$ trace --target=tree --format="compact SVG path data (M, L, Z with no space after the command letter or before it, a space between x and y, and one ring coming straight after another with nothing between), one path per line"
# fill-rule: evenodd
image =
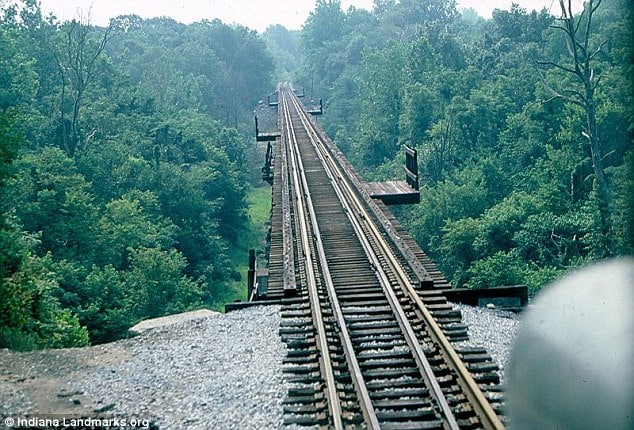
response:
M141 248L131 251L130 260L130 270L125 273L124 279L128 286L127 298L132 316L138 320L157 317L170 313L182 312L200 306L203 293L199 285L183 274L186 264L186 260L181 253L175 250L165 251L155 248Z
M275 74L278 79L292 81L300 68L300 53L299 48L300 38L300 34L298 30L290 31L281 25L277 24L268 27L262 36L266 42L267 46L273 57L276 68Z
M33 66L36 61L26 53L22 52L17 45L19 39L9 31L0 26L0 111L27 105L30 103L38 88L38 78Z
M6 210L13 210L23 226L28 232L41 233L41 254L51 251L57 261L66 258L89 261L93 251L93 237L97 216L98 208L95 204L90 185L83 176L78 172L73 160L60 149L47 147L39 153L26 154L15 161L16 177L9 182L8 186L11 190L0 207Z
M595 92L603 76L601 72L595 73L594 63L595 59L607 42L592 43L593 17L603 0L589 0L584 3L584 9L578 17L573 14L571 0L559 0L561 11L560 24L552 27L563 32L570 61L564 64L553 61L538 61L540 65L552 66L558 70L574 76L581 85L581 90L573 87L562 89L555 89L542 78L542 83L546 89L552 96L548 101L559 99L580 107L585 112L586 124L582 134L588 141L590 147L592 163L600 206L601 229L605 240L606 253L609 253L610 217L608 210L608 201L602 146L597 127L597 119L595 97Z
M43 18L36 0L11 0L11 6L0 10L0 285L0 347L25 348L80 345L89 339L99 342L120 338L134 321L205 304L218 306L228 298L225 289L240 276L228 255L236 255L240 240L249 226L246 214L247 172L254 171L248 151L253 105L270 90L273 65L264 43L254 31L216 21L187 25L163 18L144 20L135 16L118 17L106 28L92 27L83 19L59 23L54 16Z
M428 138L423 146L423 154L426 159L426 172L433 183L439 181L454 159L455 152L457 148L457 134L455 128L455 117L450 110L444 119L438 121L428 130L427 134Z
M79 317L88 329L93 343L101 343L115 340L124 337L129 327L135 323L139 316L133 315L129 308L131 304L127 299L129 289L124 279L124 273L108 265L103 268L95 265L87 276L83 283L84 292L87 298L79 308Z
M158 200L152 192L135 190L126 194L121 198L110 201L105 208L105 212L98 224L99 232L96 239L100 251L95 259L103 266L109 264L118 269L127 267L129 255L132 249L143 247L163 249L170 249L175 242L176 228L172 222L161 215Z
M86 91L91 83L96 79L98 62L109 40L114 36L113 27L107 26L99 37L92 37L93 28L86 22L74 20L63 25L60 35L64 40L58 41L60 45L51 47L57 65L61 87L60 92L60 126L62 145L68 155L73 156L81 143L80 149L84 149L90 139L92 131L85 137L80 128L80 114ZM66 93L67 87L70 92L72 107L68 126L66 118Z
M210 22L204 22L198 25L201 38L209 45L223 64L221 95L227 125L235 127L244 119L244 108L249 107L249 113L262 95L269 91L272 84L273 60L266 48L265 42L253 31L241 26L231 26L224 24L218 20ZM218 76L209 76L214 81Z
M50 256L40 257L35 256L29 247L38 240L22 232L10 220L0 219L0 253L3 265L7 263L7 253L13 262L4 271L4 276L0 282L0 347L24 350L46 347L61 347L84 346L88 344L88 330L80 325L76 316L69 309L62 309L54 294L59 288L55 273L51 270L52 264Z
M385 161L393 158L399 151L398 138L400 133L399 128L399 121L401 114L403 97L402 72L405 54L403 45L392 44L380 50L366 54L364 58L363 70L359 77L359 84L362 110L358 127L357 141L353 143L353 148L363 166L373 169Z
M436 44L445 34L447 26L455 19L457 12L454 0L399 0L399 2L379 1L375 2L376 11L381 21L381 31L389 38L404 42L412 41L423 35L431 40Z
M17 155L21 140L19 134L16 129L17 127L18 114L14 110L7 112L0 110L0 187L4 186L5 182L9 179L11 174L10 167Z
M304 25L301 36L302 47L305 52L305 65L306 69L304 78L309 86L305 89L313 96L317 93L323 96L328 96L324 92L329 87L328 76L333 76L333 71L328 68L333 62L329 60L329 56L337 57L339 44L343 36L345 20L345 15L341 9L341 2L337 0L318 0L314 10L309 16Z
M14 349L25 350L43 347L58 347L81 346L88 343L88 333L71 311L62 308L54 293L59 289L50 254L36 256L35 249L39 243L38 235L25 232L14 215L10 214L11 206L7 204L7 192L5 185L14 183L12 164L20 147L24 145L24 135L16 130L16 123L23 120L16 109L0 110L0 193L2 204L0 208L0 348L8 347Z

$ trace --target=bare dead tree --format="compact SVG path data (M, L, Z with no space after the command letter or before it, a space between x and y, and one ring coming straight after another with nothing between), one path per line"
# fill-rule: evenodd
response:
M62 26L62 32L64 39L59 46L52 46L53 57L56 61L61 83L60 114L62 134L62 143L68 155L73 155L82 141L85 145L90 139L82 139L80 127L80 116L82 105L86 90L97 75L97 61L103 52L107 44L115 34L111 25L103 29L102 33L96 37L92 36L94 29L89 25L89 16L87 20L74 20ZM71 94L72 100L72 109L70 113L70 134L66 129L66 95L68 90Z
M599 201L602 232L605 238L609 237L610 227L605 176L601 144L597 128L596 109L594 94L603 76L602 72L596 75L593 66L593 61L608 41L604 41L591 47L591 40L593 18L595 13L601 4L603 0L589 0L585 2L583 11L576 17L572 12L572 0L559 0L561 16L552 27L564 33L565 40L570 62L563 64L552 61L538 61L539 65L550 66L575 77L582 86L559 89L555 89L542 77L542 84L551 96L545 103L558 99L576 105L583 109L586 115L586 124L582 131L582 135L587 139L590 147L593 170L596 180Z

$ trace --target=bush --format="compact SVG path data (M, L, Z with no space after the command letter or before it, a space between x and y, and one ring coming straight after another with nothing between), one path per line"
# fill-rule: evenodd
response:
M59 288L50 255L43 257L34 256L28 246L28 242L34 240L17 230L15 226L5 224L5 228L0 234L5 239L9 237L14 239L15 246L8 249L3 247L0 251L2 262L12 261L13 265L4 267L5 276L0 282L0 346L18 350L27 350L45 347L70 347L87 345L89 341L87 328L81 326L77 317L70 310L63 310L54 294Z
M202 306L202 288L195 282L182 274L186 266L186 261L182 254L176 250L164 251L153 248L141 248L130 251L130 269L123 275L126 283L126 300L131 310L131 314L137 319L141 319L158 317L166 314L186 311Z

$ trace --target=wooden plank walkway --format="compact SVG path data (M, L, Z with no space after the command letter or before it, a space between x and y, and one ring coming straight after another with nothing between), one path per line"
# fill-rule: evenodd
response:
M257 301L264 300L280 301L284 296L284 280L283 229L282 188L282 169L280 165L281 155L281 145L279 141L274 145L275 157L273 173L271 218L269 244L270 243L268 268L269 272L268 287L266 292L261 296L256 298Z
M410 204L416 204L420 202L420 192L412 187L404 181L387 181L385 182L374 182L366 183L368 194L374 199L380 200L387 205Z

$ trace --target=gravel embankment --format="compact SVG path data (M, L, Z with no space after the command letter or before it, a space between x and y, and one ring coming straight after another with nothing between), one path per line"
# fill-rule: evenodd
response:
M2 350L0 354L0 416L18 416L28 414L79 414L102 410L104 414L118 418L151 420L162 429L265 429L280 428L282 421L282 403L286 390L282 375L282 363L286 350L278 334L280 318L279 306L257 307L152 330L139 337L88 348L17 353ZM48 392L33 385L50 386Z
M161 429L272 429L282 427L283 417L282 402L289 388L282 375L282 362L287 351L278 334L280 319L279 306L251 308L230 313L153 329L137 337L95 347L22 353L0 350L0 418L48 414L80 416L98 411L104 416L151 421ZM512 343L519 327L519 318L513 313L456 305L462 312L464 323L469 325L470 341L460 345L485 346L503 370L508 359Z
M519 330L520 324L520 317L516 314L512 312L470 306L458 304L454 304L454 308L458 309L462 312L463 322L469 327L468 331L470 339L469 341L459 342L457 346L476 346L486 348L494 360L500 367L500 375L503 382L505 378L505 369L511 354L512 345Z

